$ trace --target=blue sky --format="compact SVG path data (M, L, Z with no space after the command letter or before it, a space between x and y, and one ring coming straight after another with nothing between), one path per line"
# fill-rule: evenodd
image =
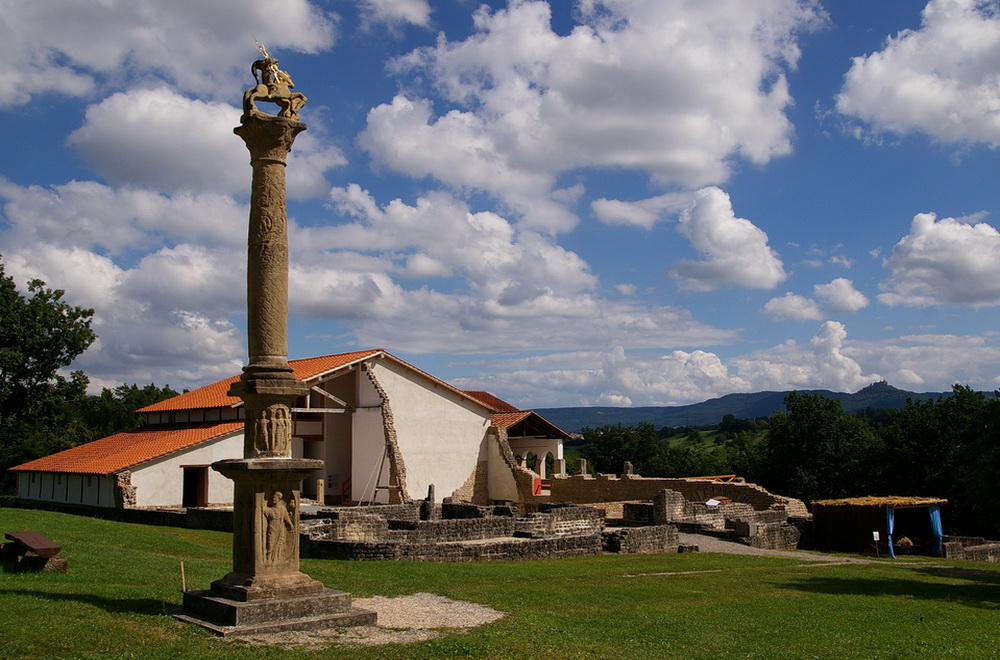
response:
M880 378L913 391L946 391L956 382L991 391L1000 387L998 185L1000 130L1000 6L975 0L865 1L617 0L470 2L459 0L0 1L0 45L7 71L0 83L0 114L8 147L0 155L0 254L20 286L37 277L94 311L98 342L76 361L97 387L136 382L190 388L232 375L245 363L245 246L250 171L244 145L233 133L259 39L309 98L288 168L291 257L290 358L381 347L464 389L485 389L522 407L685 404L733 392L811 388L854 391Z

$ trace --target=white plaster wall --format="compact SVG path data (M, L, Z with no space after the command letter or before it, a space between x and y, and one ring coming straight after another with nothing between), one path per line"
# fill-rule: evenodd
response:
M18 472L17 495L21 499L93 506L114 507L113 491L114 476L47 473L43 472Z
M142 507L157 506L181 506L183 493L183 466L208 465L218 460L240 458L243 454L243 433L241 429L231 435L201 443L190 449L145 464L132 470L131 484L136 487L136 506ZM208 503L213 504L231 504L233 500L233 482L214 470L208 469Z
M389 361L378 361L373 364L372 372L386 393L393 415L398 445L406 467L407 495L414 500L426 498L429 484L435 485L435 498L439 501L461 487L476 467L486 440L486 432L490 425L490 412L478 404L418 374ZM355 446L357 452L357 436Z

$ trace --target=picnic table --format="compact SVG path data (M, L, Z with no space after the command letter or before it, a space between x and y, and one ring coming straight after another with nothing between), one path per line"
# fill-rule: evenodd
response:
M66 572L68 565L66 556L59 556L62 547L39 533L31 531L6 532L4 537L11 541L0 546L0 557L5 561L16 564L18 570L55 571Z

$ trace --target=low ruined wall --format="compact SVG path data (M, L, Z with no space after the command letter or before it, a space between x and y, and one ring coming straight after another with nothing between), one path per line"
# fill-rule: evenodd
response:
M953 559L986 562L993 563L1000 563L1000 543L993 542L976 545L964 545L959 541L943 542L943 557L949 559Z
M519 537L534 538L574 536L599 534L604 526L603 516L600 511L591 507L543 507L543 512L529 514L524 517L516 519L514 535Z
M232 532L232 510L223 508L190 509L151 509L96 507L17 499L15 503L16 508L47 510L120 522L158 526L167 526L197 529L208 529L227 532Z
M657 525L653 526L611 528L602 534L603 549L607 552L627 554L648 554L677 553L679 546L679 533L677 527L673 525Z
M674 491L664 490L655 497L653 502L628 502L623 505L622 526L643 530L644 526L659 525L665 522L681 525L688 529L702 533L721 532L729 529L733 537L739 537L754 548L790 550L800 546L801 531L789 522L788 513L783 509L754 510L748 503L733 502L710 506L700 502L690 502ZM610 537L610 543L617 543L616 538ZM606 547L608 542L608 532L606 532Z
M341 515L350 514L373 514L391 520L405 520L416 521L420 519L420 501L408 502L409 503L329 507L309 512L302 511L300 515L301 519L335 518Z
M472 518L483 518L493 516L517 517L518 513L518 506L511 504L485 505L478 505L466 502L453 502L445 501L440 507L440 513L439 518L449 519Z
M391 528L387 538L404 543L443 543L486 539L512 536L515 529L515 519L504 517L444 520L434 521L420 521L412 523L412 527L401 527Z
M300 551L303 558L380 561L393 560L416 561L480 561L503 560L529 560L593 555L600 554L602 547L600 534L537 539L521 538L500 538L487 542L412 543L394 541L376 542L358 542L319 539L303 534L300 538Z
M800 533L798 528L786 522L757 522L735 521L734 530L739 536L747 537L751 546L755 548L781 550L793 550L799 547Z
M633 525L649 525L667 522L681 522L723 529L729 526L733 520L744 520L758 522L786 522L788 518L787 512L781 509L757 510L747 503L733 502L710 506L700 502L691 502L686 500L679 494L668 490L666 495L657 495L655 502L624 502L622 509L622 522ZM661 510L657 512L657 505Z
M550 482L550 502L574 502L580 504L650 500L661 490L667 489L679 492L688 500L694 502L704 502L712 498L725 497L735 502L748 504L756 511L783 508L792 516L808 516L808 511L804 503L799 500L772 494L756 484L673 478L648 478L635 475L622 475L621 479L614 475L599 474L595 477L590 475L553 475Z
M508 506L490 507L461 504L441 506L442 513L459 515L464 517L428 520L388 520L374 512L346 510L336 511L331 519L303 521L300 545L302 557L368 560L473 561L498 559L517 560L598 554L601 550L601 534L604 524L603 516L593 507L540 504L541 512L515 517L516 510Z

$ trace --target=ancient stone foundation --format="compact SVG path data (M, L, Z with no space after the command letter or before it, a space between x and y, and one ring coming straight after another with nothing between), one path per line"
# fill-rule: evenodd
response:
M947 536L943 537L943 558L993 563L1000 563L1000 542L987 540L981 537L968 537Z
M549 502L573 502L579 504L593 504L604 507L610 504L632 501L652 500L660 491L666 489L680 493L687 502L704 502L714 499L749 505L755 511L774 509L785 510L791 517L809 517L808 509L802 501L773 494L758 485L738 481L726 482L703 479L663 478L650 478L626 473L619 478L609 474L589 475L584 474L575 476L553 475L551 479Z
M460 503L441 504L431 519L419 519L423 503L416 503L406 511L405 505L327 510L328 517L304 521L300 543L303 557L360 560L471 561L498 560L524 560L599 554L603 551L620 552L676 552L677 529L629 530L630 539L606 545L604 538L604 518L595 507L570 505L541 505L538 512L521 515L510 505L491 507Z
M621 526L626 527L652 528L640 526L652 526L670 523L684 531L722 537L758 548L788 550L800 547L801 533L798 525L783 508L755 509L749 504L742 502L720 502L716 504L689 501L678 492L664 489L655 496L652 502L626 502L622 504Z

